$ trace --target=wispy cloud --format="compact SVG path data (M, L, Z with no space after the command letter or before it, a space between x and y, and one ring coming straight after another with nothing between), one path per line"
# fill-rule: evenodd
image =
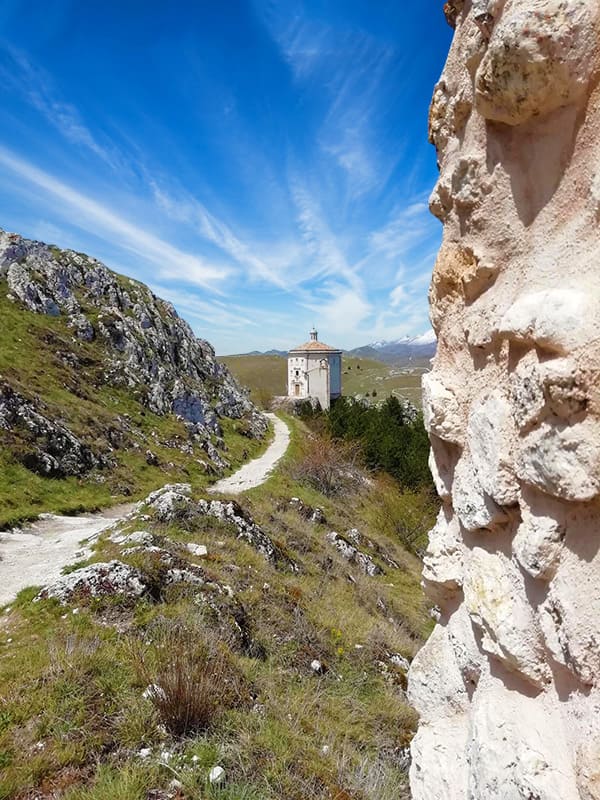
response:
M267 21L285 59L290 66L296 79L305 81L323 61L334 54L339 49L335 43L334 31L331 27L313 20L308 20L299 12L290 18L286 16L280 17L273 15L273 9L269 9L272 13L267 15Z
M349 195L353 200L370 191L383 188L397 163L401 149L397 140L392 151L382 136L382 123L389 109L388 83L394 81L397 92L399 79L396 68L398 54L392 46L377 40L362 30L335 27L327 22L307 17L300 9L293 15L278 13L269 5L262 16L284 59L290 66L298 83L323 96L327 104L320 128L318 143L324 156L330 157L345 176Z
M400 284L391 291L390 296L390 304L392 308L396 308L407 298L407 294L405 286Z
M323 209L318 200L299 177L293 176L291 182L291 190L297 210L297 220L304 241L312 260L312 265L305 275L306 279L321 276L334 276L345 279L348 283L356 289L360 288L360 280L355 271L351 268L339 243L328 224Z
M249 245L238 237L227 224L218 218L196 199L188 195L183 198L175 198L159 187L155 182L151 182L151 187L155 201L164 212L173 219L191 224L205 240L213 244L245 268L251 278L263 280L285 290L288 286L281 268L269 263L257 255Z
M389 100L384 89L386 75L392 70L396 52L390 47L383 45L363 33L354 33L346 37L346 56L341 69L334 64L329 65L335 78L328 83L333 101L322 126L320 141L323 151L332 155L346 175L350 194L355 199L370 191L384 187L397 163L400 151L399 142L395 143L395 151L388 148L382 124L388 109Z
M189 318L200 320L207 326L215 327L228 330L237 329L237 330L256 326L258 323L246 309L242 309L238 306L234 307L228 307L216 301L209 301L179 289L162 284L154 284L150 287L159 296L173 303L182 314Z
M337 335L345 337L349 335L356 336L356 332L372 313L372 307L363 294L343 285L337 284L331 284L326 291L327 296L316 301L305 303L305 307L310 310L319 321L319 325L328 330L335 331Z
M124 160L118 156L114 148L99 143L88 127L84 123L78 110L70 103L66 102L60 98L50 76L42 69L34 65L24 53L13 47L4 44L0 50L0 79L5 86L16 91L52 125L69 142L87 149L114 169L122 169Z
M372 232L370 236L370 243L372 251L390 257L402 257L431 237L433 228L428 208L426 203L413 201L406 205L395 210L386 224L381 228Z
M63 213L71 223L96 235L101 233L108 234L112 245L116 243L159 267L159 275L165 278L176 279L206 287L214 288L226 278L229 272L225 267L217 266L171 245L150 232L126 220L95 200L83 194L0 146L0 165L42 190L54 202L58 199L63 205Z

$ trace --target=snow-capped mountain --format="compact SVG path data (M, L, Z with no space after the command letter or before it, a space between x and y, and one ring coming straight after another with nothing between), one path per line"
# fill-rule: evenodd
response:
M436 347L436 339L434 331L430 329L422 334L412 337L403 337L392 341L382 340L376 341L364 346L356 348L349 353L353 356L372 358L392 363L399 360L410 360L416 358L431 358L435 355Z
M367 346L371 347L376 350L385 349L392 347L411 345L417 347L425 347L433 345L435 350L436 339L435 334L431 328L427 331L420 335L412 337L402 337L398 339L389 341L385 340L376 341Z

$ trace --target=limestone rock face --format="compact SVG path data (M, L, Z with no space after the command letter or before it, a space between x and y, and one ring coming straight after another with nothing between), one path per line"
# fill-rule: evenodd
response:
M172 304L157 297L142 283L114 274L102 263L83 254L46 245L0 230L0 281L6 281L9 296L33 312L65 317L77 337L89 341L100 338L111 355L106 382L131 388L149 387L145 401L148 407L157 414L173 413L181 417L194 430L202 434L219 432L218 417L250 417L255 434L261 436L266 429L266 421L256 410L225 367L216 360L214 350L208 342L196 337L187 323L178 316Z
M222 441L221 418L245 419L247 436L259 438L266 432L267 422L250 401L247 392L240 387L224 365L217 361L213 348L207 341L197 338L187 323L179 317L171 304L157 297L143 284L116 274L94 258L27 239L0 229L0 291L26 311L63 318L77 341L94 342L102 356L102 385L127 388L143 405L160 416L171 413L184 420L190 439L202 447L219 470L228 464L218 451ZM28 428L28 436L35 440L32 469L50 475L81 474L98 464L98 458L79 453L75 435L30 410L24 415L19 413L19 428ZM7 423L15 416L6 399L6 392L0 391L0 427L16 427Z
M433 369L423 382L424 416L432 444L430 467L443 505L424 559L423 584L440 612L434 634L410 665L408 693L421 718L412 747L411 783L414 800L523 800L600 800L600 328L600 71L600 0L454 0L443 8L456 33L444 71L434 91L430 115L430 138L439 153L440 177L430 199L431 210L444 224L444 234L430 289L431 320L439 341Z
M46 417L36 409L35 405L15 392L10 385L0 380L0 429L15 430L26 440L31 443L31 448L23 457L24 464L34 472L48 477L82 476L92 468L109 466L110 462L107 458L95 455L92 450L63 425Z

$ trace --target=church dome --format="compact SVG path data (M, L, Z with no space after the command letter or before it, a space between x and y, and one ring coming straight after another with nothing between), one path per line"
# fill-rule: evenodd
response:
M323 343L318 340L318 333L314 326L310 333L310 340L301 345L290 349L289 353L308 352L318 352L341 353L342 351L327 344Z

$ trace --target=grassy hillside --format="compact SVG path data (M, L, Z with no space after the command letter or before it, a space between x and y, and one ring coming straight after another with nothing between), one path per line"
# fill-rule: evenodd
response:
M344 356L342 382L343 394L349 396L364 395L376 393L375 400L379 401L391 395L408 399L419 408L421 404L421 376L429 367L429 360L421 360L393 366L374 360ZM251 355L220 357L240 383L251 388L251 398L260 405L267 405L272 396L287 394L287 363L285 359L275 356Z
M421 376L424 370L422 366L417 367L391 366L379 361L344 357L343 362L343 373L342 378L343 394L347 396L354 396L358 394L365 396L369 394L372 398L375 391L375 400L379 401L391 395L409 400L419 408L421 404Z
M234 376L242 385L250 388L252 400L260 407L267 408L272 397L287 394L287 359L278 356L266 355L235 355L220 357L219 361L225 364Z
M65 425L86 444L107 454L113 461L113 467L95 471L83 477L49 478L36 474L22 464L18 455L27 445L21 434L0 429L0 528L37 516L41 512L69 513L93 509L136 498L170 481L184 479L198 487L205 486L211 479L208 460L202 451L184 452L189 438L185 425L172 415L157 416L141 404L135 391L111 386L104 380L106 353L100 341L84 342L75 338L62 317L54 317L25 311L6 297L6 284L0 281L0 377L26 398L40 398L44 415ZM227 451L225 455L233 468L266 445L241 435L242 423L223 419ZM156 457L148 463L148 450Z
M97 545L92 561L116 559L135 566L153 583L153 593L140 598L91 600L82 594L62 607L55 599L31 603L35 591L25 590L0 620L0 798L60 797L69 800L200 800L402 800L408 798L405 753L417 720L404 700L405 659L411 659L432 626L419 584L420 563L401 543L425 532L435 513L419 495L400 492L394 483L360 474L351 492L340 485L326 496L310 485L310 463L324 448L296 419L285 463L268 482L242 499L243 507L298 569L272 565L225 523L186 513L166 524L153 514L129 522L124 532L142 529L154 535L154 552L114 542L104 533ZM206 576L205 586L162 585L158 545ZM326 540L327 532L349 530L381 572L371 577ZM312 522L291 498L322 509L327 522ZM181 556L189 542L207 545L207 557ZM225 770L225 781L211 786L208 771L218 764ZM147 686L167 687L168 693L148 696ZM340 461L339 480L347 479L348 471Z

